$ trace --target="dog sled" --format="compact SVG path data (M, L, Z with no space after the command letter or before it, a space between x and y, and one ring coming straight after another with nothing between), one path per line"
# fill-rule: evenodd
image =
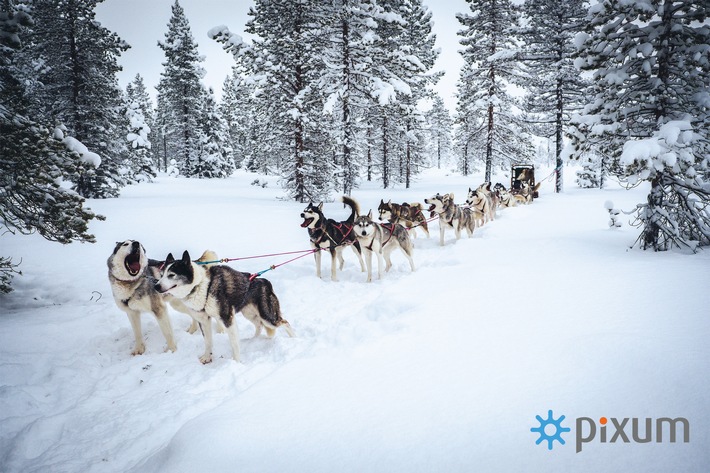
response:
M524 184L528 185L530 189L535 189L535 184L534 165L530 164L514 164L511 168L511 192L516 193L522 192ZM533 190L533 198L538 198L539 194L537 190Z

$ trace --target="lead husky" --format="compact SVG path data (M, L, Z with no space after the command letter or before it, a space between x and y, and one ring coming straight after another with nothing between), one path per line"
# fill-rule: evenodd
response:
M170 294L179 299L190 309L190 315L201 324L205 343L205 352L199 359L204 364L211 362L213 346L211 324L213 318L223 325L228 334L234 360L240 361L239 337L235 317L236 312L241 312L256 328L256 337L265 328L268 336L272 337L278 327L284 326L289 336L293 336L293 332L288 322L281 317L280 304L269 281L262 278L250 279L249 273L239 272L227 266L219 265L206 267L191 261L189 253L185 250L181 260L175 260L171 253L167 256L162 276L155 285L157 292Z
M308 229L311 246L314 250L318 248L323 250L328 249L331 255L331 281L337 281L336 268L336 258L339 262L339 269L342 270L344 263L342 252L345 246L351 245L358 258L363 273L365 268L362 258L362 251L357 239L352 231L354 218L359 214L359 205L355 200L347 196L343 196L340 200L351 208L351 214L345 221L337 222L331 219L326 219L322 211L323 205L322 201L317 207L310 202L301 214L303 220L301 227ZM314 252L317 278L321 277L321 250Z
M390 256L394 249L399 248L405 255L409 262L412 271L415 270L414 264L412 256L413 250L413 246L408 231L401 225L395 223L387 224L378 224L372 220L372 210L365 216L359 216L355 219L353 230L360 243L361 247L364 251L366 256L367 272L367 282L371 282L372 278L372 255L373 251L377 255L378 273L378 278L382 279L381 262L383 256L386 263L385 271L388 272L392 265Z
M167 349L172 351L176 350L172 327L163 298L157 293L150 278L151 272L150 265L156 262L147 258L143 246L137 241L127 240L122 242L117 242L112 254L107 260L109 281L116 305L127 314L133 330L135 339L135 345L131 355L139 355L144 353L145 346L142 334L140 316L141 312L150 312L154 314L167 343Z
M456 240L460 238L461 230L465 229L469 237L472 236L475 226L473 211L469 208L461 208L454 203L454 193L442 195L438 194L428 199L425 199L425 203L430 204L429 210L432 217L438 214L439 218L440 240L440 245L444 247L444 239L445 231L448 227L455 231Z

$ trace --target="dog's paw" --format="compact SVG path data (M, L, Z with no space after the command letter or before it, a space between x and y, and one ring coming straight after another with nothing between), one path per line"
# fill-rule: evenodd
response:
M177 350L176 344L174 343L170 344L168 344L164 352L169 352L167 351L174 352Z
M198 323L194 320L193 320L190 326L186 331L190 334L194 334L197 330L199 327Z
M145 346L143 345L139 345L141 346L136 346L134 350L131 353L132 356L140 355L144 354L145 350Z
M204 354L199 358L201 363L204 364L208 364L212 362L212 354Z

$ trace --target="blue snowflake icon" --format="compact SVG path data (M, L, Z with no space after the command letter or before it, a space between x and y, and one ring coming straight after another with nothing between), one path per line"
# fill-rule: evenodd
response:
M540 423L540 426L531 428L531 432L536 432L540 434L540 436L536 442L537 446L545 439L548 443L548 450L553 450L553 442L556 440L560 442L563 446L565 442L560 435L564 432L570 432L570 428L561 426L561 422L566 418L562 414L558 419L554 419L552 410L549 410L547 419L544 419L538 415L535 416ZM550 432L554 427L554 433Z

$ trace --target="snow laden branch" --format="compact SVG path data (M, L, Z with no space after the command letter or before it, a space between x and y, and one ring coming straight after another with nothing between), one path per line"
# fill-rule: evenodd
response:
M644 249L666 250L672 247L687 248L695 251L698 246L710 245L710 184L703 179L703 169L707 169L707 160L697 160L694 152L701 137L694 132L690 121L671 121L661 126L656 134L650 138L625 142L620 159L628 174L626 181L632 186L638 182L649 180L654 184L647 203L637 205L636 224L645 228L637 240Z

